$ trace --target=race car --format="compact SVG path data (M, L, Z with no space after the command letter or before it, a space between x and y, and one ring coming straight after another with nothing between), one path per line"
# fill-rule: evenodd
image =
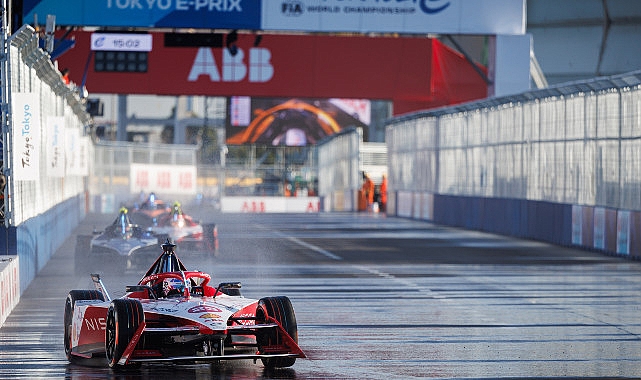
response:
M188 249L193 250L212 252L216 251L218 247L218 234L216 224L202 224L184 213L179 202L174 202L169 212L161 215L153 219L153 223L150 230L157 234L164 234L171 238L174 242Z
M131 210L131 220L138 225L145 227L151 226L153 223L153 219L167 213L170 208L164 201L158 198L154 192L151 192L147 198L141 203L135 203L130 207L127 208Z
M102 233L95 232L99 234L91 240L91 247L92 252L109 251L114 252L121 256L131 256L134 251L144 249L157 249L158 244L161 243L165 236L160 236L156 233L150 230L146 230L136 224L132 223L129 217L127 208L122 207L117 217L112 224L105 228Z
M112 300L98 274L91 274L96 290L71 290L66 299L64 313L64 349L69 362L82 364L84 359L106 357L105 364L114 369L124 369L148 363L182 363L187 364L212 361L246 359L261 360L266 368L291 367L298 358L307 357L298 345L297 321L291 302L287 296L267 297L256 300L243 297L240 293L240 282L223 282L215 287L210 285L211 275L198 271L188 271L176 255L175 245L167 238L160 255L136 285L127 286L123 297Z
M93 263L93 267L101 267L104 263L112 262L114 258L125 263L129 266L134 260L147 261L156 256L159 244L167 239L168 235L161 233L157 233L149 229L144 229L136 224L132 223L129 217L127 208L122 207L114 221L102 231L96 231L90 236L81 235L77 236L76 253L76 268L80 270Z

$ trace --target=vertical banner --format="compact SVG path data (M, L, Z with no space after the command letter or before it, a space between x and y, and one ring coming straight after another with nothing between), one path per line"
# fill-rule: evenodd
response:
M617 247L616 252L619 254L630 255L630 211L626 210L619 210L617 213Z
M46 156L46 168L47 176L52 177L64 177L65 173L65 140L66 140L64 124L64 117L54 116L48 116L46 119Z
M80 135L77 129L68 128L65 129L66 147L66 171L67 175L81 175L80 170L80 149Z
M596 207L594 210L594 228L593 247L599 249L605 249L605 209L601 207Z
M85 136L80 138L79 154L78 171L78 175L83 176L88 176L89 174L90 146L91 142L90 138Z
M34 93L12 93L12 122L13 150L12 154L13 160L13 177L15 181L33 181L39 178L39 169L41 142L41 133L40 104L38 95Z
M582 206L572 205L572 245L581 245L582 243L583 210Z

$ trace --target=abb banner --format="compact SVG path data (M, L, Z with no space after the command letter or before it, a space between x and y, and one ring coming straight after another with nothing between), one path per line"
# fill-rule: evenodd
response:
M320 206L320 199L317 197L278 197L237 196L233 197L225 197L221 199L221 208L222 212L235 213L315 213L319 212Z
M403 113L479 99L487 97L487 85L465 58L434 39L423 37L376 37L263 34L259 42L254 34L238 34L236 55L232 55L228 48L196 47L164 47L164 33L152 33L152 49L148 54L147 72L117 72L95 71L91 49L91 32L77 31L72 33L76 46L58 59L58 67L70 69L71 80L78 84L82 83L84 71L87 66L86 87L90 93L228 96L334 98L392 100L395 114Z
M197 183L197 170L195 166L185 165L154 165L136 164L132 163L130 171L130 187L131 193L150 192L156 192L166 194L174 194L195 195Z

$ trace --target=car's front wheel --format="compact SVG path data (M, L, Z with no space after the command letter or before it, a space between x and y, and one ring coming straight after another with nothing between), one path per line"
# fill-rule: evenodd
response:
M268 297L259 300L256 311L257 323L268 323L267 316L272 317L281 324L284 329L297 344L298 340L297 324L293 307L288 297L284 296ZM270 329L268 332L258 335L257 340L259 351L263 352L263 347L283 344L280 335L274 330ZM272 368L291 367L295 362L297 358L287 357L277 358L260 358L265 367Z
M104 297L102 293L96 290L71 290L66 299L64 313L64 346L67 359L71 362L75 362L78 358L72 354L73 343L71 334L72 330L73 315L76 302L80 300L97 300L104 301Z
M140 324L144 322L144 314L141 303L137 300L129 299L114 299L108 309L105 336L105 345L106 355L109 367L114 368L119 368L125 366L119 362Z

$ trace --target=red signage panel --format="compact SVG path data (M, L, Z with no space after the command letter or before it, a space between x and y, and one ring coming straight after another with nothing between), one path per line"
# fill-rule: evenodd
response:
M98 72L94 70L93 59L90 54L90 32L74 32L77 46L59 58L59 68L69 68L73 82L80 83L87 66L86 87L90 93L233 96L380 99L394 101L394 114L449 104L432 91L435 80L432 67L435 41L430 38L298 35L264 34L258 46L254 34L238 34L237 53L233 56L227 48L197 47L165 47L163 33L153 33L152 51L148 55L148 67L146 73L122 72ZM486 97L486 86L480 78L471 78L472 94L465 95L471 100Z

